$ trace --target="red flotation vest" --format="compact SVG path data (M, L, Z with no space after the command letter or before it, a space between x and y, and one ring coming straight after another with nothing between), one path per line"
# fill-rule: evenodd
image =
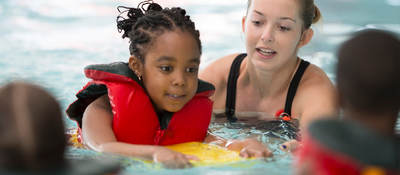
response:
M196 94L180 111L173 113L168 125L166 129L161 129L159 120L153 105L141 83L130 69L126 63L119 62L110 64L98 65L92 65L85 68L85 73L87 77L92 79L76 96L79 98L67 108L67 113L70 118L77 121L81 128L82 116L87 106L97 98L107 93L111 104L113 115L113 131L118 141L134 144L163 145L167 145L195 141L202 142L206 135L211 118L212 108L212 102L209 98L214 92L214 86L206 82L199 80L198 88Z
M320 120L311 124L303 140L303 145L296 153L297 157L296 166L297 174L307 174L330 175L342 174L349 175L357 175L380 174L389 175L400 174L400 153L398 150L400 147L400 142L397 138L392 138L378 134L363 126L353 121L347 120L341 121L332 119L330 120Z

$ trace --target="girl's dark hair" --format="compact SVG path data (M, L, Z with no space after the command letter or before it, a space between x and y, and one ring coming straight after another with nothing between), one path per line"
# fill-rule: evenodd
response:
M146 54L147 49L151 46L153 41L165 31L172 31L179 28L183 31L189 32L197 42L201 54L201 44L199 31L195 29L195 23L191 20L189 15L186 15L186 11L180 7L168 8L163 8L158 4L150 0L147 0L140 3L137 8L133 8L122 6L117 7L120 14L117 18L117 25L119 32L123 32L122 38L128 37L130 40L130 54L137 57L144 62L144 58ZM126 13L126 17L122 16Z
M321 16L322 16L320 11L316 5L314 4L314 0L298 0L300 1L301 13L300 12L303 22L304 22L303 27L303 29L309 29L311 25L312 24L316 23L320 20ZM248 0L247 6L247 10L249 9L251 4L252 0Z

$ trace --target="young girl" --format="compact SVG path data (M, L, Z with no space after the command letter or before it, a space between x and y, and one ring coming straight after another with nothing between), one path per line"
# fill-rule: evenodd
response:
M313 35L313 30L309 27L320 19L320 13L312 0L249 0L246 16L242 20L242 28L245 36L247 53L239 54L232 54L219 59L210 65L200 73L200 78L210 82L217 88L213 97L215 110L224 111L229 120L233 121L240 117L240 113L249 112L262 112L269 116L289 121L293 118L300 120L300 129L304 128L315 118L335 114L337 110L336 94L334 86L326 75L320 68L301 59L297 55L299 49L309 43Z
M214 91L214 86L198 79L198 69L200 61L201 49L199 34L190 18L182 8L164 8L151 1L144 1L136 8L119 7L120 13L127 13L127 19L121 16L117 17L118 29L125 32L122 37L130 38L130 56L129 63L116 63L105 65L94 65L86 67L85 72L87 77L93 79L77 94L78 100L71 105L67 111L68 115L73 119L77 120L82 130L83 139L90 148L102 152L109 152L148 159L163 163L168 167L175 168L190 166L189 160L195 157L175 152L159 145L166 145L194 141L202 141L206 138L212 110L212 101L208 98ZM237 142L246 156L255 152L269 153L265 146L258 142ZM216 140L211 136L206 139L210 141Z

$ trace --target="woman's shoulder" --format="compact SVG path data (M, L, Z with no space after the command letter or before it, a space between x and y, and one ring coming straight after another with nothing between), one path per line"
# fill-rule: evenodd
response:
M333 86L332 82L327 75L324 70L323 70L319 67L311 63L305 72L302 78L302 84L301 82L302 87L306 88L307 89L319 89L324 88L322 89L329 88L327 89L333 88Z
M226 82L230 69L231 66L233 61L239 53L237 53L233 54L227 55L217 59L209 64L204 69L200 71L199 78L205 81L211 82L213 84L217 86L218 86L218 84L222 82Z
M332 115L336 114L338 108L337 103L337 92L335 87L332 82L323 70L314 64L310 64L310 65L305 72L299 85L296 95L295 101L296 101L295 106L301 114L312 118L317 117L328 115Z

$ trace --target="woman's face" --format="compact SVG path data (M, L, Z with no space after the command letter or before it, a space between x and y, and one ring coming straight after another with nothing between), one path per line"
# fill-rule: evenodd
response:
M188 102L193 98L197 90L198 82L198 70L200 62L200 51L196 41L190 33L179 30L167 31L158 36L145 55L145 64L140 63L138 67L134 68L136 70L142 75L144 85L157 110L163 110L171 112L177 112Z
M303 45L302 40L302 30L303 22L300 16L300 4L295 0L253 0L248 10L247 16L243 18L243 29L245 33L246 41L246 48L251 63L256 67L265 70L273 70L286 65L290 60L294 61L297 56L297 49Z

